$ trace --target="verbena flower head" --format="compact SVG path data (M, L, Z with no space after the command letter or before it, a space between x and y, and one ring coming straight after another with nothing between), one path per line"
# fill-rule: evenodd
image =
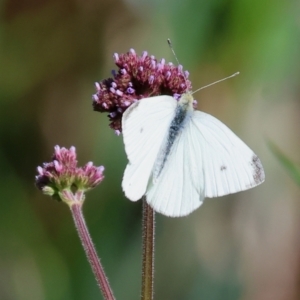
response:
M47 163L43 163L43 166L37 168L38 174L36 177L35 182L36 186L45 194L51 196L56 199L66 201L64 195L68 194L69 198L71 193L74 195L78 192L82 194L86 191L98 185L104 178L103 174L104 168L103 166L95 167L92 162L88 162L84 167L77 167L76 150L73 146L68 149L63 147L55 146L52 161Z
M131 104L141 99L154 96L165 95L170 95L177 99L184 93L191 90L191 82L187 79L189 74L186 70L184 73L182 65L175 66L171 63L166 63L164 59L158 60L153 56L144 51L141 56L137 55L132 48L127 54L114 54L114 59L118 70L112 72L113 77L95 83L97 92L93 96L93 107L95 111L104 112L109 112L110 125L117 133L121 131L121 119L124 112Z

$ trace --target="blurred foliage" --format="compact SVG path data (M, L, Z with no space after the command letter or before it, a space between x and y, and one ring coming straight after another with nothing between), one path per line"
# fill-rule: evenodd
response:
M259 155L266 171L266 182L256 189L217 200L207 200L201 209L186 218L171 219L158 215L157 222L155 299L211 299L215 300L254 299L300 299L299 193L267 147L263 138L266 133L275 144L284 145L288 152L297 157L300 148L299 115L300 68L299 59L300 40L299 5L298 1L251 1L229 0L221 1L187 0L139 1L69 0L63 1L3 0L0 7L0 177L0 300L102 299L76 233L67 207L44 196L36 190L33 184L37 166L48 160L56 144L67 147L76 146L80 165L92 160L97 165L103 164L106 168L104 181L98 188L88 194L84 209L86 220L117 299L140 299L141 243L141 203L132 203L125 199L121 190L121 182L126 160L121 137L117 137L109 127L107 117L92 111L91 96L94 92L94 82L108 77L113 66L112 54L134 48L140 53L144 49L158 58L163 57L174 60L165 40L170 37L181 64L188 68L194 89L240 70L241 76L196 93L200 109L216 116L238 133ZM288 161L280 156L287 166Z
M275 155L282 165L287 171L294 181L300 186L300 167L296 165L293 161L280 150L273 142L269 141L268 144L270 148L274 155Z

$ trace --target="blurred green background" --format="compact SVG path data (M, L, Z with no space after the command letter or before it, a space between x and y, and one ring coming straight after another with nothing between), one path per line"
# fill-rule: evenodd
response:
M141 278L141 203L132 203L123 196L120 185L126 161L122 140L109 128L107 116L92 111L91 95L95 92L94 82L109 77L114 66L112 56L114 52L123 53L133 48L140 54L144 49L157 57L175 62L165 39L170 37L181 64L188 70L195 89L238 71L240 76L201 91L195 95L199 109L216 116L236 132L260 157L266 171L266 182L255 189L218 199L207 200L201 208L186 218L173 219L157 215L155 299L186 300L204 299L221 300L300 299L300 190L267 146L266 140L270 139L292 159L299 160L300 142L299 119L300 75L300 1L284 1L238 0L216 1L191 0L159 1L43 0L1 1L0 45L0 198L0 300L102 299L79 241L67 206L42 195L34 186L36 167L49 160L55 144L67 147L76 146L81 166L91 159L97 165L104 165L106 178L100 186L88 194L84 209L86 220L117 299L139 299Z

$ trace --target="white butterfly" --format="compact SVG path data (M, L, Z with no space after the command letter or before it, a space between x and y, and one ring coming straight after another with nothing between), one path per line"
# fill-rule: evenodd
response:
M129 161L124 174L122 185L125 194L130 200L136 201L146 194L146 201L154 210L167 216L176 217L188 215L202 204L205 197L216 197L238 192L257 186L264 181L265 177L262 165L257 155L226 126L211 115L193 109L193 98L191 93L184 93L178 101L170 96L161 96L145 98L131 105L125 112L122 119L122 125L125 149Z

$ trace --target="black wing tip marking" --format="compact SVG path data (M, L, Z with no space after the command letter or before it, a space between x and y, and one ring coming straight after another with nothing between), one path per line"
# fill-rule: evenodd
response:
M256 184L259 184L263 182L265 178L265 176L264 172L263 167L259 158L255 155L253 155L251 164L253 168L253 178Z

